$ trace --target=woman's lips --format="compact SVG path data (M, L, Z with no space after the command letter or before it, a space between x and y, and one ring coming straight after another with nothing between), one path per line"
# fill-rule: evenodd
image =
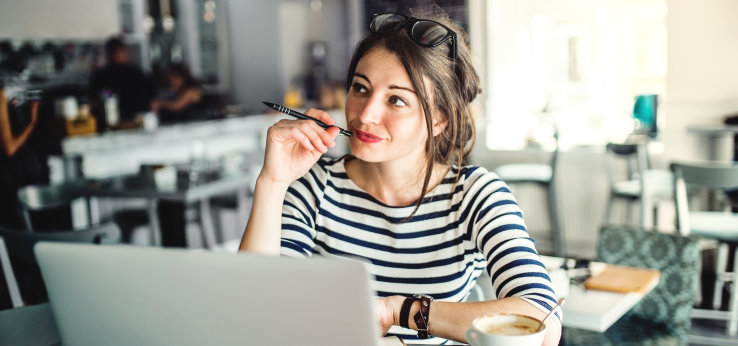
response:
M356 129L355 128L354 133L359 140L366 143L376 143L382 141L382 138L366 132Z

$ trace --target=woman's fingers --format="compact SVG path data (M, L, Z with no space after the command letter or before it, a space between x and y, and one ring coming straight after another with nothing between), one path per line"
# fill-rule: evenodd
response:
M324 129L312 120L291 120L283 119L278 122L275 127L295 129L301 133L292 132L292 135L304 135L310 142L314 148L324 153L330 148L335 146L335 138L339 132L337 128L333 128Z
M335 125L336 121L331 117L329 113L321 110L311 108L306 111L305 114L310 116L321 121L327 125ZM330 127L321 132L319 132L323 138L325 144L330 147L336 146L334 140L340 132L338 128L334 127ZM320 128L320 126L316 124L317 127Z
M306 149L310 151L319 151L324 154L327 150L327 149L320 139L319 135L312 131L307 131L303 128L294 127L290 128L291 136L299 141L300 144Z
M291 120L283 119L273 126L272 138L280 142L286 143L293 140L301 144L306 149L312 151L316 150L325 153L329 147L333 147L335 144L330 133L328 133L314 122L310 120Z
M304 113L307 115L319 120L328 125L335 125L336 123L334 119L332 118L328 112L322 110L311 108Z

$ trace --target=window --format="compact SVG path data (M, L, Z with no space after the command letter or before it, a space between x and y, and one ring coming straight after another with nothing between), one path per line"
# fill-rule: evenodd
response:
M599 145L609 140L621 140L634 129L634 121L632 115L636 94L663 94L666 74L666 0L570 0L552 1L540 0L518 1L493 0L487 3L486 60L486 139L487 148L494 150L519 150L533 143L546 147L553 144L552 132L555 125L560 131L560 144L564 148L582 145Z

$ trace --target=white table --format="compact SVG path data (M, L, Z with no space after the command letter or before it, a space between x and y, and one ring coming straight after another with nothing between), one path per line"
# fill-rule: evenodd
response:
M563 326L568 327L578 328L600 332L604 332L634 306L659 283L657 282L649 288L646 293L627 293L627 294L594 290L588 290L583 287L570 283L566 302L563 308ZM566 259L555 257L541 256L543 263L550 271L561 267ZM589 267L593 276L606 268L608 264L597 262L591 262ZM554 287L558 283L554 282Z

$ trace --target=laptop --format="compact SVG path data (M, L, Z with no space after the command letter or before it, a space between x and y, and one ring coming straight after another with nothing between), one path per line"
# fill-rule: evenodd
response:
M374 314L367 270L361 262L322 258L296 259L245 254L202 252L174 249L58 243L39 243L34 249L48 291L51 307L64 345L314 345L377 345L380 341Z

